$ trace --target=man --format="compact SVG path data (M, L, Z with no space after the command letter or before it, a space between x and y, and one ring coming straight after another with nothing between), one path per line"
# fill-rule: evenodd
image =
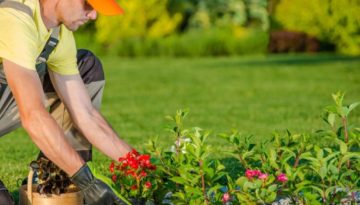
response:
M124 204L111 190L106 184L93 176L85 161L91 161L91 145L95 146L106 155L115 160L129 152L131 148L127 143L121 140L98 111L104 86L104 75L100 62L91 52L84 50L77 51L72 31L76 30L87 21L96 19L97 12L107 15L114 15L121 14L122 10L114 0L0 0L0 137L22 125L33 141L39 148L43 154L66 172L83 193L87 204L101 205ZM9 205L13 203L10 196L2 182L0 182L0 205Z

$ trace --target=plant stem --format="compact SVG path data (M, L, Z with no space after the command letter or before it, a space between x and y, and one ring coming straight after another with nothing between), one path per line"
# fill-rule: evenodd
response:
M246 162L241 155L240 153L239 155L239 159L243 166L244 166L247 170L248 166Z
M202 186L203 194L205 200L205 204L207 205L209 204L208 199L206 195L205 186L205 182L203 170L203 161L200 159L199 163L200 167L200 173L202 182Z
M301 149L296 157L295 162L293 167L296 168L297 168L297 167L299 164L300 156L302 155L302 151Z
M323 200L324 204L326 204L327 198L326 196L325 185L323 178L322 181L323 186L322 187L323 191L322 195L323 193Z
M345 142L347 146L348 144L348 139L349 141L348 136L347 119L346 117L342 117L342 121L344 128ZM348 159L347 164L348 169L350 169L350 159L349 161Z
M342 117L342 121L344 128L345 142L347 145L348 141L348 134L347 125L347 121L346 117Z
M265 165L266 161L264 157L263 154L260 155L262 163L264 163Z
M179 155L180 151L180 138L181 134L179 130L177 133L176 149L176 154Z
M352 192L351 194L352 202L353 200L356 204L355 193L356 192Z

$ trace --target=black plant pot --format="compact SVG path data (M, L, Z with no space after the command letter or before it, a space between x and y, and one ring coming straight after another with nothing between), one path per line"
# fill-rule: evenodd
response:
M132 205L145 205L146 204L146 200L142 198L131 198L130 201Z

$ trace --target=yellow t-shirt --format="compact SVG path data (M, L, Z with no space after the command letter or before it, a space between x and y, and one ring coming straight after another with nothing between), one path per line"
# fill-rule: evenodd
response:
M40 54L51 34L52 30L48 31L41 17L39 0L14 0L20 2L21 2L30 7L33 12L34 16L33 18L25 12L10 8L0 8L0 64L2 63L2 59L4 58L28 69L36 70L36 59ZM53 71L65 75L78 74L76 55L77 51L74 38L73 33L61 24L59 39L59 42L55 50L51 53L47 62L48 68Z

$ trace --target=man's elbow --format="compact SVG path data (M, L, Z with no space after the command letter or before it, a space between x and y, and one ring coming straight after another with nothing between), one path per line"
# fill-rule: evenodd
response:
M31 135L37 132L39 127L40 129L41 127L42 126L46 126L46 122L50 121L49 120L49 114L44 107L39 109L32 109L26 112L22 113L21 114L21 119L22 127Z

